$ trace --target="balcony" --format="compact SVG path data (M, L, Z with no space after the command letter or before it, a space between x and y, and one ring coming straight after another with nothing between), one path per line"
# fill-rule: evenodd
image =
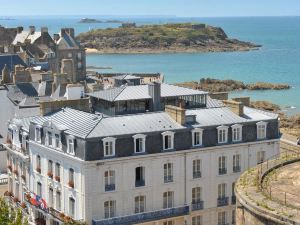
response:
M145 186L145 180L136 180L135 183L135 187L140 187Z
M92 220L92 224L95 225L125 225L136 224L154 221L164 219L182 216L190 214L189 213L189 206L184 206L180 207L167 209L164 209L156 211L141 213L136 214L127 216L118 217L100 220Z
M234 205L236 204L236 196L232 196L231 199L231 204Z
M240 166L236 166L234 167L233 168L233 172L236 173L241 172L241 167Z
M223 175L227 173L227 169L225 168L219 168L219 175Z
M193 172L193 179L201 178L201 172L199 171L195 172Z
M109 185L105 185L105 191L107 192L116 190L115 189L115 184L107 184Z
M164 183L168 183L173 182L173 176L164 176Z
M218 198L217 201L217 205L218 207L227 206L229 203L229 198L227 197L220 197L222 198Z
M192 203L191 207L192 205L192 210L191 208L192 211L201 210L204 208L204 202L203 201L199 201L195 203Z
M24 160L25 162L29 162L29 153L28 149L26 149L22 147L18 147L15 145L11 143L6 143L1 145L1 148L5 148L8 151L18 156Z

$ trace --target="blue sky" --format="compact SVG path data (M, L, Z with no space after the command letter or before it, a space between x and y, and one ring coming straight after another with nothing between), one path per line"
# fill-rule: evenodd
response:
M133 16L146 15L160 15L186 17L205 17L250 16L291 16L300 15L300 0L0 0L0 5L1 11L0 16L15 15L101 15L129 15Z

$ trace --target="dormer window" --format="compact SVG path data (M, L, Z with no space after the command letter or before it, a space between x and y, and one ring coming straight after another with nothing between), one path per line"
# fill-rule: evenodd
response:
M141 153L145 152L145 143L146 135L140 134L135 135L133 136L134 140L134 149L135 153Z
M162 133L163 139L163 150L169 150L174 148L174 132L168 131Z
M260 121L262 122L259 122L255 125L257 125L257 139L264 139L266 138L266 134L267 122L266 122Z
M67 152L70 154L74 155L75 153L75 143L74 145L75 140L74 137L70 136L69 138L68 136L67 143Z
M50 146L52 146L53 142L52 144L52 132L51 131L47 131L47 136L46 137L47 141L47 145Z
M218 143L220 144L227 143L228 141L228 127L226 126L219 126L218 128L217 126L218 134Z
M41 142L41 128L40 127L36 127L35 130L35 141L37 142Z
M55 148L60 149L61 147L60 135L59 134L55 134L54 136L55 138Z
M103 141L104 157L114 156L115 154L115 143L116 139L111 137L107 137L102 140Z
M232 142L238 142L242 141L242 125L238 124L236 124L232 126Z
M192 144L194 147L199 146L203 145L202 144L202 141L203 129L197 128L193 130L192 131Z

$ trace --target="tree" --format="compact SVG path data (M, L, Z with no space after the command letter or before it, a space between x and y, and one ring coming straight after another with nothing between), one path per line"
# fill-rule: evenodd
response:
M9 206L9 205L4 199L0 197L0 225L28 225L28 223L27 219L24 219L22 213L23 212L19 209L16 210L15 208Z

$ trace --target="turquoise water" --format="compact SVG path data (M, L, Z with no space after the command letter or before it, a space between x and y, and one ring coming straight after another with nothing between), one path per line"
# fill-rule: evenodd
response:
M97 66L109 66L113 68L112 70L102 70L113 72L162 72L165 76L166 82L171 83L183 81L198 80L203 77L210 77L222 79L234 79L243 81L247 83L252 82L261 81L290 84L293 88L289 90L279 91L245 91L232 93L233 96L247 95L256 100L268 100L280 105L290 113L300 113L300 17L253 17L249 18L152 18L132 19L122 18L126 20L134 21L140 24L193 21L198 21L222 27L229 36L229 37L252 42L263 45L259 51L223 53L201 53L157 54L142 54L136 55L132 54L90 55L87 58L87 64ZM119 24L78 24L79 17L45 17L41 18L17 18L17 20L7 21L0 21L0 25L11 26L21 25L26 26L30 25L43 26L47 25L51 33L57 32L61 26L70 26L75 27L77 31L82 32L97 27L115 27Z

